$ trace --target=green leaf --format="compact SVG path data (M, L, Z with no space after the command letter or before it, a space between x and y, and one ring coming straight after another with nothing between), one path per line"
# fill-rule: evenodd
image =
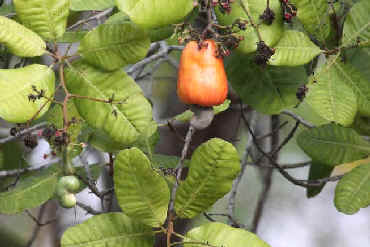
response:
M27 164L23 157L23 153L24 151L21 146L20 143L14 142L7 142L9 143L1 144L0 147L0 170L8 170L15 169L24 168L28 165Z
M355 49L351 49L345 50L345 56L348 62L351 66L355 68L358 72L360 72L363 78L369 82L370 82L370 70L367 68L370 68L370 48L353 48Z
M155 42L166 39L170 37L174 31L174 27L172 25L168 25L166 26L153 28L147 29L148 34L150 38L151 42ZM130 23L131 21L129 17L129 16L122 12L119 12L109 17L105 23L106 24L117 24Z
M80 61L73 64L71 68L66 71L66 83L69 91L74 94L98 99L107 100L113 97L116 103L112 104L85 99L80 99L76 98L74 102L81 117L92 127L101 130L114 142L122 149L134 143L146 130L152 119L152 112L150 104L143 95L139 86L126 73L121 70L110 72L102 71L94 67Z
M87 33L87 31L73 31L68 32L68 31L64 33L62 37L58 38L57 41L59 43L71 43L80 42L84 37Z
M362 116L359 114L357 114L355 120L351 126L355 131L361 135L369 136L370 134L370 117Z
M136 148L132 148L121 151L118 155L115 161L114 179L115 191L119 205L126 214L131 217L142 222L147 225L155 227L161 226L164 222L167 216L167 210L170 197L170 193L166 181L156 172L152 168L150 162L143 152Z
M99 164L91 164L93 165L89 165L89 171L92 179L95 181L99 178L100 175L102 170L102 166ZM83 180L85 181L89 181L89 178L86 171L85 167L77 167L76 170L76 175L78 175L85 179ZM86 185L83 181L80 181L80 187L77 191L78 194L80 192L87 187L87 183Z
M302 101L297 108L294 108L290 109L291 111L300 116L307 121L317 126L330 123L331 122L327 120L322 117L314 110L312 108L306 101Z
M364 140L352 129L343 127L333 124L328 124L301 132L297 138L298 145L303 149L306 154L319 163L331 166L335 166L340 164L354 161L365 157L370 154L370 144Z
M74 11L81 11L98 10L102 10L113 7L115 6L114 0L93 0L95 1L87 0L71 0L71 2L70 9Z
M315 57L321 53L320 48L310 41L309 37L303 33L298 31L292 30L286 30L280 40L274 47L276 50L274 55L270 58L269 63L270 65L283 66L296 66L303 65L311 61Z
M206 243L213 246L236 247L244 247L248 246L253 247L271 247L267 243L262 240L256 235L252 233L242 229L238 228L234 228L230 226L223 223L217 222L211 222L192 229L186 235L185 241L193 242L183 246L190 247L200 247L205 246ZM197 244L196 241L200 241L202 243Z
M144 152L144 153L151 154L154 152L155 147L159 140L160 136L159 137L158 127L157 123L154 121L152 121L144 132L133 145L133 146L138 148Z
M297 8L297 17L302 23L306 31L315 36L319 40L323 42L330 32L330 20L328 12L329 10L328 0L292 0L290 2L294 4Z
M108 247L152 247L154 244L154 238L153 233L150 227L143 225L135 220L133 220L121 213L108 213L105 214L94 216L81 224L68 228L62 237L61 244L62 247L78 247L76 246L95 247L101 246Z
M193 1L185 0L167 1L169 0L115 0L117 7L122 11L129 15L130 19L135 23L144 28L151 28L165 26L169 24L173 24L181 22L192 10L194 8Z
M146 33L131 23L126 23L124 24L104 24L99 26L85 35L80 44L79 50L78 50L82 57L89 63L98 67L111 71L139 61L145 57L150 45L150 41Z
M237 94L242 98L243 102L251 106L258 111L267 114L278 114L284 109L297 105L298 101L296 97L297 89L306 82L307 78L306 73L303 67L281 67L271 66L263 67L256 65L252 59L240 54L235 54L226 61L226 69L229 81Z
M219 114L225 111L230 107L231 101L228 99L226 99L222 104L215 106L213 106L213 110L215 115ZM186 111L180 114L175 116L174 119L175 120L179 121L186 122L190 121L194 114L191 110L186 110Z
M232 3L232 8L230 14L223 14L219 11L216 11L217 17L221 25L229 25L233 24L235 20L241 18L248 21L245 32L244 30L239 33L244 37L244 41L241 42L237 50L246 53L250 53L256 51L257 47L257 43L259 40L255 30L250 23L246 13L242 10L239 0ZM258 29L262 39L268 46L273 47L280 39L284 32L283 19L281 16L283 15L280 0L270 0L270 8L275 14L275 18L271 25L269 25L262 23L258 25ZM261 3L261 0L242 0L252 19L254 23L259 23L261 22L259 18L266 8L266 1Z
M330 176L332 171L334 170L334 167L328 166L327 165L318 163L319 162L312 161L309 172L309 176L308 178L309 180L313 180L325 178ZM312 198L319 194L322 190L325 185L325 182L323 185L319 186L311 187L307 187L306 194L307 198Z
M9 191L0 194L0 213L7 214L14 214L19 213L25 210L37 207L49 200L54 194L58 176L61 170L55 165L49 168L40 171L36 171L27 173L21 177L15 188Z
M66 29L67 21L69 13L70 0L13 0L17 16L19 18L23 25L39 34L42 37L47 40L55 40L63 35Z
M361 106L358 106L355 93L353 89L355 89L363 82L356 83L351 77L343 66L336 62L336 58L332 59L329 59L324 67L317 71L311 78L305 100L320 116L330 121L338 123L344 126L349 126L354 120L357 110Z
M362 0L354 5L351 9L347 15L344 23L342 43L342 46L357 45L363 46L370 47L370 14L369 16L370 8L370 2L367 0Z
M233 145L219 138L213 138L198 147L193 154L189 166L189 172L187 177L184 182L181 183L176 193L175 208L177 215L183 218L193 218L210 207L219 199L229 192L232 186L232 183L240 171L240 161L238 153Z
M0 34L0 43L2 43L8 47L9 51L15 55L22 57L32 57L39 56L43 55L46 51L46 43L35 33L29 29L18 23L6 17L0 16L0 27L1 25Z
M28 97L31 94L37 94L32 88L34 85L38 91L44 90L45 96L49 98L53 98L55 89L55 76L52 69L44 65L33 64L22 68L14 69L0 69L0 86L1 90L0 101L0 117L10 122L19 123L27 122L38 113L36 119L40 117L48 110L50 103L45 103L49 100L45 98L37 99L34 102L29 100ZM38 112L44 104L46 104L39 113Z
M353 214L357 212L362 208L368 207L370 204L370 163L358 166L344 176L339 182L336 187L335 192L335 198L334 202L337 209L339 211L346 214Z

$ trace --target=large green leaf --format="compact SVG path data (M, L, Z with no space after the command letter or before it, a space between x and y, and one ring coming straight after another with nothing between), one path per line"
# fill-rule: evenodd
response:
M370 204L370 163L359 166L355 168L343 177L339 182L336 187L335 194L335 205L338 211L347 214L354 214L362 208L368 207Z
M370 70L367 68L370 68L370 47L367 47L363 48L357 48L345 50L346 63L348 60L348 63L361 73L362 77L369 82L370 82Z
M355 45L358 43L361 46L365 46L370 47L370 14L369 16L370 8L370 1L366 0L362 0L354 5L351 9L346 17L343 30L342 46Z
M22 176L15 188L6 192L0 193L0 213L7 214L14 214L19 213L25 210L37 207L49 200L54 195L55 189L57 182L57 178L61 170L55 165L51 167L40 171L29 172L28 174Z
M221 24L227 25L231 25L236 19L241 18L248 21L245 31L238 33L244 36L244 41L241 42L237 50L248 53L256 51L257 47L258 37L255 30L250 23L246 13L245 13L240 4L239 0L232 4L232 9L230 14L223 14L216 10L217 17ZM258 29L263 41L270 47L274 46L280 39L284 31L282 14L282 10L280 4L280 0L270 0L270 7L275 14L275 18L271 25L269 25L262 23L258 25ZM261 22L259 18L266 8L266 1L262 2L261 0L242 0L252 19L254 23L259 23Z
M59 43L69 43L80 42L87 33L87 31L68 31L64 33L62 37L58 38L57 41Z
M313 42L311 42L308 36L301 32L293 30L286 30L283 35L279 42L274 46L275 50L275 54L270 58L269 63L270 65L283 66L296 66L305 64L311 61L315 57L321 53L320 48L316 46Z
M86 61L91 64L107 70L115 70L129 64L134 63L144 58L150 46L150 41L147 34L132 23L125 23L123 24L104 24L99 26L85 35L80 44L79 52Z
M168 26L158 27L147 29L148 36L150 37L151 42L155 42L169 38L172 34L174 30L174 29L173 25L166 25ZM119 12L115 14L108 18L105 24L118 24L127 23L131 22L131 21L128 15L123 12Z
M66 29L67 20L69 13L70 0L13 0L17 16L21 21L23 25L29 28L37 33L45 39L50 40L55 40L63 35Z
M66 81L68 89L73 94L107 100L114 95L113 100L119 103L113 104L84 99L75 99L75 104L82 118L84 118L89 125L102 131L111 138L112 141L117 143L122 149L135 142L141 134L145 132L152 119L151 105L142 94L142 92L138 85L125 73L121 70L110 72L102 71L94 67L79 61L73 64L71 68L66 71Z
M1 144L0 147L0 170L9 170L23 168L27 166L27 164L23 157L24 150L20 144L21 143L13 142L7 142L9 143Z
M297 139L299 146L314 160L322 164L333 166L353 161L364 158L370 154L370 144L364 140L352 129L343 127L333 124L329 124L307 130L300 133Z
M324 41L327 36L329 35L330 31L330 20L328 12L329 8L328 1L326 0L290 0L290 2L294 4L297 8L297 16L299 20L303 23L305 29L311 34L321 41Z
M334 168L335 167L325 165L315 161L312 161L312 163L310 167L308 179L311 180L321 179L324 178L329 177ZM310 198L314 197L320 193L325 185L324 183L323 185L319 186L311 187L307 187L306 192L307 197Z
M286 108L295 106L298 102L296 95L297 89L302 85L306 83L307 78L306 73L303 67L281 67L271 66L263 67L256 65L252 59L240 54L234 54L230 59L226 61L226 69L229 81L237 94L242 98L243 102L250 105L255 109L263 113L270 114L278 114L282 110Z
M156 172L152 168L150 162L143 152L136 148L132 148L121 151L118 155L115 161L114 177L115 191L119 204L125 214L148 225L155 227L161 226L164 222L167 216L167 210L170 197L170 193L166 181Z
M345 126L349 126L354 120L354 118L359 107L357 103L356 95L353 89L361 85L361 81L357 82L352 79L352 75L347 74L346 70L334 58L327 61L326 65L319 70L315 72L315 75L311 77L310 83L308 85L308 91L306 95L306 102L322 117L330 121L338 123ZM360 91L359 94L363 94Z
M70 9L74 11L79 11L98 10L102 10L113 7L115 6L114 0L93 0L95 1L87 0L71 0L71 2Z
M256 235L252 233L242 229L232 227L223 223L217 222L211 222L192 229L186 235L184 242L192 242L187 244L184 244L184 246L189 247L201 247L209 244L213 246L232 247L244 247L248 246L253 247L271 247L267 243L262 240ZM196 243L197 241L202 243Z
M331 122L327 120L322 117L314 110L312 108L306 101L302 101L297 108L294 108L290 109L291 111L300 116L307 121L317 126L330 123Z
M8 47L9 51L15 55L22 57L29 57L40 56L46 52L46 43L35 33L29 29L18 23L6 17L0 16L0 27L1 25L0 34L0 43L2 43Z
M118 8L122 11L129 15L131 20L137 24L145 28L151 28L164 26L170 24L174 24L179 22L187 16L192 10L194 6L193 1L185 0L167 1L169 0L115 0Z
M193 218L210 207L219 199L229 192L232 186L233 181L240 171L240 160L237 151L233 145L221 139L213 138L198 147L193 154L189 166L189 172L185 181L181 183L176 193L175 208L177 215L183 218Z
M28 121L38 113L37 118L41 117L49 108L50 103L45 103L49 100L45 98L36 99L34 102L29 100L28 97L31 94L38 94L33 90L32 86L35 86L38 91L44 90L45 97L53 98L55 89L55 76L52 69L44 65L33 64L22 68L14 69L0 69L0 86L1 90L0 101L0 117L10 122L21 123ZM38 112L44 104L46 104L39 113Z
M370 136L370 117L362 116L359 114L357 114L355 120L351 126L351 128L355 129L357 133L358 133L361 135Z
M61 238L61 247L75 247L79 246L90 247L151 247L154 245L154 237L151 228L129 218L122 213L108 213L106 214L98 215L91 218L81 224L68 228Z

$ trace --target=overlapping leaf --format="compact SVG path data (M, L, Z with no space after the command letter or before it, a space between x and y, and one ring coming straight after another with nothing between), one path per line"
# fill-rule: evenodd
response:
M339 182L336 187L335 194L335 205L338 211L347 214L353 214L357 212L362 208L368 207L370 204L370 163L366 163L368 164L363 164L355 168L350 172L343 177Z
M299 20L303 23L305 29L311 34L321 41L324 41L327 36L329 35L330 31L330 21L328 13L329 6L327 0L290 0L289 2L293 3L297 9L297 16Z
M296 95L297 89L302 85L306 83L307 77L303 67L282 67L268 66L264 68L255 64L253 60L240 54L234 54L226 63L226 69L229 81L237 94L242 98L243 102L251 106L255 109L263 113L270 114L278 114L282 110L286 108L295 106L298 102Z
M262 23L258 25L258 29L262 39L268 46L272 47L278 42L282 35L284 30L283 23L282 13L282 9L280 4L280 0L270 0L269 3L270 3L269 7L275 14L275 18L271 25L269 25ZM246 53L250 53L256 51L257 47L256 43L259 41L258 37L255 30L250 23L247 26L245 31L239 33L244 36L244 41L241 42L238 48L239 51ZM241 18L245 20L249 21L247 15L242 8L239 1L237 1L232 4L232 9L230 14L223 14L218 11L216 13L219 20L221 24L227 25L231 25L236 19ZM242 0L254 23L260 23L260 16L266 8L266 1L261 3L261 0Z
M104 100L113 99L115 103L110 104L108 103L85 99L75 99L75 104L82 118L92 127L100 130L106 135L122 149L135 142L138 138L146 129L152 120L152 116L151 105L142 94L141 90L135 82L121 70L110 72L103 71L82 62L73 63L71 68L66 71L66 81L68 89L71 93L83 96Z
M147 33L140 29L132 23L125 23L123 24L104 24L99 26L85 35L80 44L79 52L84 59L89 63L98 67L111 71L136 62L144 58L150 45L150 41Z
M370 14L369 16L370 8L370 1L366 0L362 0L357 3L352 7L347 16L344 24L343 33L342 44L343 46L354 45L358 44L365 47L370 47Z
M115 186L115 190L119 204L123 211L129 216L146 224L154 227L158 227L164 223L167 215L167 209L170 198L170 193L166 181L157 173L153 170L147 157L138 148L131 148L120 152L115 161L114 180Z
M53 70L44 65L33 64L22 68L14 69L0 69L0 86L1 90L0 101L0 117L10 122L18 123L22 123L27 121L34 117L35 119L40 117L47 111L50 104L45 97L31 101L27 98L31 94L38 94L32 89L33 85L39 92L43 90L46 97L51 98L54 96L55 86L55 76Z
M200 247L209 244L213 246L238 247L252 246L255 247L271 247L267 243L262 240L256 235L252 233L242 229L238 228L234 228L228 225L218 222L212 222L200 226L189 231L186 235L184 242L190 242L183 246L194 247ZM199 241L202 243L195 243Z
M275 50L275 54L270 58L269 63L270 65L283 66L296 66L303 65L311 61L315 57L321 53L320 48L310 41L309 37L304 34L304 33L293 30L286 30L283 35L279 42L274 46Z
M0 147L0 170L10 170L15 169L24 168L28 165L27 164L24 159L23 156L24 149L22 147L20 143L14 142L7 142L9 143L1 144Z
M321 179L324 178L329 177L334 168L335 167L328 166L324 164L321 164L315 161L313 161L310 167L308 179L311 180ZM312 187L308 187L306 190L306 194L308 198L310 198L314 197L320 193L325 185L324 183L323 185L319 186Z
M356 97L355 91L359 87L369 87L361 81L357 81L355 75L348 74L347 68L338 63L335 58L329 60L325 66L315 73L315 77L311 77L311 81L308 85L308 92L306 95L306 102L321 116L327 120L341 124L348 127L354 120L354 118L358 109L367 110L360 105L365 104L359 97ZM358 91L359 96L365 92ZM368 96L362 95L362 98Z
M0 16L0 27L1 25L0 34L0 43L2 43L8 47L9 51L15 55L22 57L29 57L40 56L45 53L46 49L46 43L35 33L29 29L18 23L6 17Z
M216 201L224 196L231 189L233 181L240 171L240 162L238 154L232 144L217 138L213 138L197 148L193 154L189 166L189 172L187 177L184 182L181 183L176 193L175 208L177 215L183 218L193 218L213 205Z
M187 16L191 12L194 7L192 1L184 0L169 1L167 0L155 0L157 1L149 0L115 0L117 6L120 10L129 15L131 20L135 23L139 25L144 28L152 28L164 26L170 24L174 24L179 22Z
M93 0L95 1L87 0L71 0L71 2L70 9L74 11L81 11L98 10L102 10L113 7L115 6L114 0Z
M364 140L353 129L341 127L334 124L329 124L307 130L300 133L297 139L299 146L314 160L322 164L333 166L362 159L370 154L370 144Z
M0 213L7 214L14 214L19 213L25 210L37 207L49 200L54 195L55 189L57 182L57 178L61 170L55 165L51 167L40 171L31 172L27 174L22 175L16 187L6 192L0 193Z
M42 37L47 40L55 40L63 35L66 29L67 20L69 13L70 0L13 0L17 16L21 21L23 25L29 28L37 33Z
M81 224L68 228L62 237L61 244L62 247L74 247L78 246L93 247L101 246L108 247L120 247L124 246L131 247L152 247L154 244L154 236L151 230L151 228L131 219L122 213L108 213L106 214L98 215L91 218Z

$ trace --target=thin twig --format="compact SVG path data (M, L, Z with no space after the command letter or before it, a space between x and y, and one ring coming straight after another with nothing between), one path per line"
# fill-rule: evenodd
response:
M26 168L14 170L0 171L0 178L3 177L9 177L16 176L32 171L36 171L47 168L49 166L59 162L60 160L60 158L56 158L44 163L40 166L38 166Z
M45 122L43 122L38 124L37 124L31 127L24 129L19 132L14 136L10 136L0 139L0 144L3 144L9 142L14 141L27 134L32 132L46 127L49 123Z
M313 124L308 122L301 117L292 112L288 110L284 110L280 113L288 116L289 116L298 121L303 125L307 127L308 128L313 128L316 126L314 125Z
M31 247L36 239L40 230L41 226L40 224L36 224L35 229L34 227L33 233L31 237L31 238L26 245L26 247ZM35 219L37 223L41 221L43 216L45 212L46 204L43 204L40 209L39 212L37 219ZM32 219L34 218L32 215Z
M98 215L103 213L104 212L98 211L89 206L84 204L85 203L78 202L75 204L84 210L89 214L94 215Z
M236 195L237 195L238 188L243 176L246 169L248 159L250 152L250 148L252 147L253 143L253 139L250 133L249 134L247 138L247 143L245 148L245 152L241 164L241 171L238 176L234 181L232 187L228 201L228 212L231 217L234 217ZM257 115L255 111L250 112L250 120L251 124L250 125L253 130L255 126L257 118ZM231 220L229 219L228 223L230 224Z
M101 12L86 19L81 20L72 25L67 28L68 31L74 29L74 28L91 21L97 19L99 19L105 16L110 14L113 10L113 8L110 8L106 10Z
M36 225L41 227L52 223L56 221L56 218L46 221L45 223L41 223L40 220L33 216L29 210L25 210L25 212L36 224Z

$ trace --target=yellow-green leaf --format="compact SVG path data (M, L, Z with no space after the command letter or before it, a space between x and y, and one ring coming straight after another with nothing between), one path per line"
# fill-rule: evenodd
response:
M47 98L53 98L55 89L55 76L53 70L45 65L34 64L22 68L14 69L0 69L0 86L1 90L0 101L0 117L10 122L18 123L22 123L27 121L34 117L36 119L42 116L48 109L51 102L45 103L49 100L43 97L34 101L28 99L30 94L36 95L38 93L33 90L33 86L40 92L42 89Z

